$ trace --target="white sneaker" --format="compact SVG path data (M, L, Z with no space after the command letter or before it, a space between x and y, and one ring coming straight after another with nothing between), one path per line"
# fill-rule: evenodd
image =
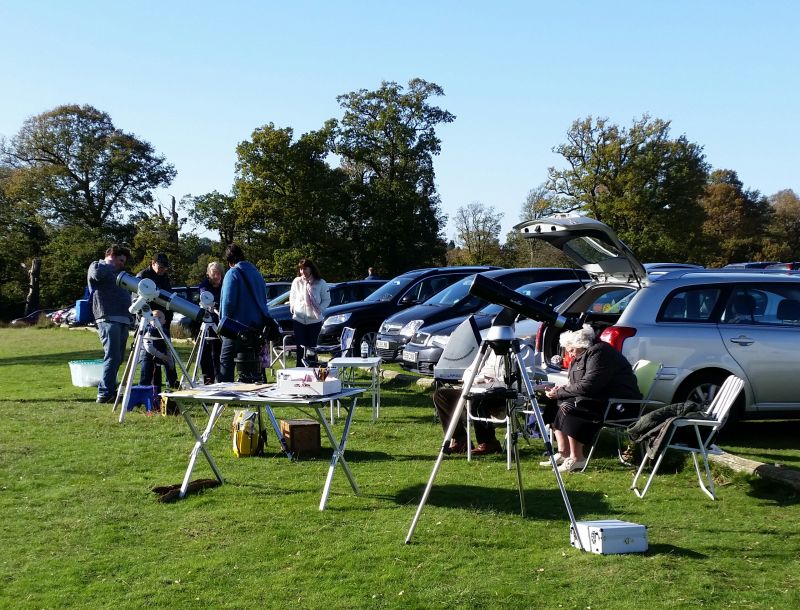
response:
M564 461L558 468L558 472L572 472L581 471L585 467L586 463L585 459L581 461L577 461L572 457L567 457Z
M557 466L563 463L566 459L559 451L552 456L555 460ZM539 466L544 467L551 467L551 463L550 459L539 462Z

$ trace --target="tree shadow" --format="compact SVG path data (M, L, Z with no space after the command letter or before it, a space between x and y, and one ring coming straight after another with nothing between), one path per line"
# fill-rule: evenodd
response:
M7 365L27 365L31 364L40 365L66 365L70 360L102 359L102 348L98 345L98 349L68 352L63 352L54 354L19 356L13 356L5 358L0 358L0 366Z
M669 544L655 544L650 545L646 553L648 555L669 555L697 559L707 559L709 556L703 553L680 547Z
M775 506L791 506L800 503L800 492L789 485L779 484L767 477L760 476L747 478L751 489L746 492L748 496L771 504ZM757 467L756 472L760 470Z

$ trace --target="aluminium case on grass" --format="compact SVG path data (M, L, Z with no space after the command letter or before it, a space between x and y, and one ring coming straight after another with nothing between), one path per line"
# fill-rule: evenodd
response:
M593 521L578 521L577 526L583 550L597 554L639 553L648 551L647 527L643 525L619 520L595 520ZM574 529L570 527L570 541L573 546L578 547Z

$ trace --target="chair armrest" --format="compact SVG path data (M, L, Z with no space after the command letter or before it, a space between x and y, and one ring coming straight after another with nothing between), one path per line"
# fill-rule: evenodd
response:
M675 419L673 422L674 427L678 427L695 426L699 425L704 426L711 427L721 424L718 420L690 419Z

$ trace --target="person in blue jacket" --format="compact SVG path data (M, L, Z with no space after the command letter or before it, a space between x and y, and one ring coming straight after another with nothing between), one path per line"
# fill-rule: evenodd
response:
M225 324L226 317L254 329L262 329L270 318L267 306L266 289L265 281L256 267L244 258L243 249L233 242L226 247L224 258L230 268L223 278L220 301L220 324ZM225 382L234 381L235 355L252 347L239 340L222 336L222 347L220 357L220 365L218 381Z

